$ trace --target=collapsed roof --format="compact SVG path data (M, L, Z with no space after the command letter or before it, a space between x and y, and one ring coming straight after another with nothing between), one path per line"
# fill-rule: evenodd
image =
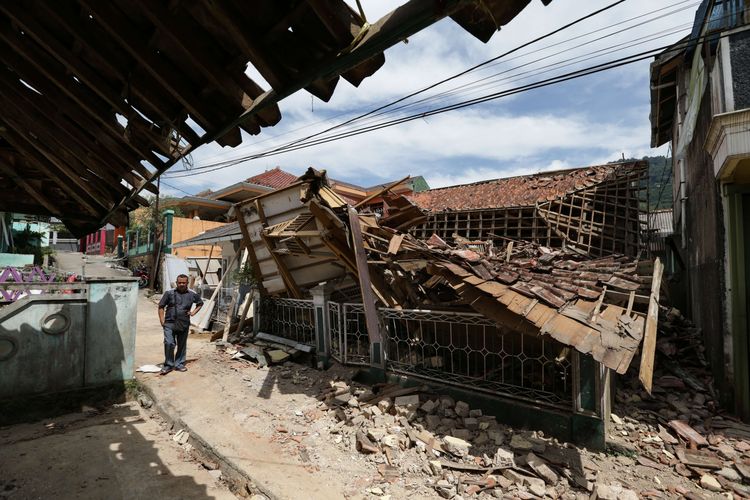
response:
M386 217L359 213L328 187L326 176L310 169L297 183L234 206L248 253L262 292L302 298L308 289L322 282L339 289L347 289L358 283L366 309L377 302L392 308L425 308L441 310L474 310L495 321L504 328L530 335L548 335L562 343L586 354L619 373L625 372L643 338L652 282L651 265L626 256L610 256L593 259L567 250L555 250L530 243L510 241L498 249L490 242L461 240L452 246L435 236L424 242L404 232L424 219L422 212L402 196L390 196L386 201L392 208Z
M3 191L0 210L59 216L74 233L81 235L108 222L125 225L128 211L147 202L140 194L144 190L156 194L155 179L187 153L214 140L221 146L238 146L243 140L241 130L253 136L282 119L277 103L302 88L326 102L330 99L341 76L355 87L385 64L384 50L448 15L482 42L518 14L530 0L411 0L376 22L367 23L362 13L352 10L343 0L259 1L170 2L137 0L45 2L40 0L29 2L12 1L0 3L0 187ZM250 63L271 86L267 90L245 74Z

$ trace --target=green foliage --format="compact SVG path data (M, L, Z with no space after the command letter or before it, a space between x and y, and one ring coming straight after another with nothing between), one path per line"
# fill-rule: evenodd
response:
M130 212L129 223L128 230L144 229L152 232L156 227L162 227L164 222L164 216L163 211L170 208L174 213L174 217L184 217L181 207L173 206L173 202L178 198L170 197L163 197L159 199L159 209L157 213L156 197L154 196L147 198L149 206L141 207Z
M649 166L648 183L648 189L649 211L661 209L668 209L673 207L672 174L672 157L658 156L644 156L642 160L647 161ZM628 158L608 162L611 163L618 163L624 161L636 161L636 158Z
M648 161L649 165L649 210L665 209L672 208L673 204L672 173L672 158L661 156L655 157L644 157L643 159Z
M42 264L44 256L53 254L54 250L48 247L42 247L41 244L44 234L40 232L33 231L27 226L23 231L14 231L12 253L19 254L30 254L34 255L34 263L38 265Z
M248 261L242 266L232 273L231 278L234 283L240 284L255 285L257 281L255 274L250 262Z

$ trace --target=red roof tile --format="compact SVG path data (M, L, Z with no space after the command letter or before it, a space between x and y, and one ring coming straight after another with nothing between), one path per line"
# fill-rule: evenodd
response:
M253 177L248 178L245 182L269 187L275 189L283 188L292 184L297 181L298 177L290 173L280 169L280 167L275 167L274 169L266 171Z
M629 172L635 167L639 166L639 162L601 165L575 169L484 181L475 183L428 190L408 196L414 203L424 210L436 212L451 210L472 210L490 208L501 208L533 205L538 202L555 199L572 191L600 183L617 175Z

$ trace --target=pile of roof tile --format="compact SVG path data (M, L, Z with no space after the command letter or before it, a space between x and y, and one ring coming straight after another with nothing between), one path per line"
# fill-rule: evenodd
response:
M611 256L592 259L564 249L552 249L529 243L509 240L500 248L487 241L469 241L454 235L455 244L451 245L435 235L425 242L387 226L387 220L377 220L375 216L360 215L365 249L369 254L368 261L376 296L392 307L417 308L460 308L474 310L514 330L531 335L546 335L587 354L620 373L624 373L643 337L645 318L643 305L647 303L652 280L650 264L623 256Z

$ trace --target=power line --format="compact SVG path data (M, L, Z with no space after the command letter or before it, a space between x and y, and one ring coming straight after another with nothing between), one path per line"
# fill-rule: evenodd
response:
M650 58L656 53L664 49L659 48L612 61L543 80L534 83L487 95L477 98L396 119L383 123L360 128L349 132L343 132L335 135L301 144L293 145L282 150L272 150L259 153L237 161L229 165L221 165L200 173L192 172L187 174L171 176L170 178L176 178L208 173L235 165L242 162L263 157L273 156L338 140L423 118L497 99L511 95L552 85L615 68Z
M540 41L550 37L588 19L604 12L626 1L624 0L618 0L613 3L579 18L563 26L505 52L501 54L467 69L457 74L423 88L384 105L320 132L320 134L329 132L384 109L432 89L449 81L460 77L479 68L498 60ZM313 134L313 135L293 141L292 144L306 140L319 134Z
M622 66L647 59L666 48L675 47L675 45L667 45L636 54L547 79L469 100L434 109L427 112L410 115L378 124L360 128L311 141L309 140L323 135L325 131L299 140L277 148L240 158L219 163L214 167L209 169L207 165L201 168L207 169L201 172L192 172L188 175L207 173L232 166L245 161L265 157L314 146L398 124L469 106L514 94L543 87ZM171 178L183 177L188 176L187 174L171 176ZM361 116L371 115L372 111ZM689 39L682 43L689 43Z

